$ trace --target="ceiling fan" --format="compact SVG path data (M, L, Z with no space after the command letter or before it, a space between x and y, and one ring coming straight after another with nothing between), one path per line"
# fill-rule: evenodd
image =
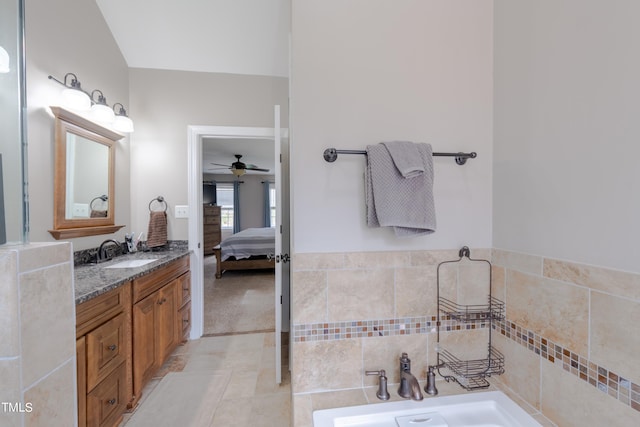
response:
M233 174L237 176L242 176L248 171L254 171L269 172L269 169L264 169L252 164L246 164L240 160L243 155L238 154L234 154L237 160L230 165L231 166L227 165L215 163L210 163L213 165L220 166L224 166L224 169L230 169Z

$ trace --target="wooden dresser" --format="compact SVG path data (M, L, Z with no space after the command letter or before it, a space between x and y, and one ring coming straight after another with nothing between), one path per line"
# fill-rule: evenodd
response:
M214 253L213 248L221 243L221 211L220 206L204 205L203 208L203 245L204 255L210 255Z

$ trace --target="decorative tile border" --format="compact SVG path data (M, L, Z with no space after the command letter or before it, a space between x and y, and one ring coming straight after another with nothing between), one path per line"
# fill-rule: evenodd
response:
M339 340L357 338L420 334L435 332L437 317L433 316L422 316L418 317L411 317L387 319L335 322L304 324L295 324L293 330L293 342L324 341ZM462 323L445 316L441 321L441 331L467 330L486 328L490 325L484 320Z
M632 382L616 373L594 363L582 356L508 320L494 321L493 328L499 333L595 387L602 392L640 412L640 385ZM330 341L347 339L431 333L435 332L437 316L421 316L401 318L304 324L296 324L293 328L293 339L295 343L322 341ZM490 324L483 320L463 323L446 316L441 319L441 331L456 331L487 328Z
M566 371L587 382L602 392L614 398L640 412L640 385L632 382L609 370L590 361L584 357L512 322L507 320L497 322L494 326L501 334L551 362L561 367Z

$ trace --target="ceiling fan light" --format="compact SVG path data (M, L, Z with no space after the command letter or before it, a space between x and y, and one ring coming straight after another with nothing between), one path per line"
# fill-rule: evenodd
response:
M233 168L231 170L234 175L239 177L245 174L246 173L245 169L241 169Z

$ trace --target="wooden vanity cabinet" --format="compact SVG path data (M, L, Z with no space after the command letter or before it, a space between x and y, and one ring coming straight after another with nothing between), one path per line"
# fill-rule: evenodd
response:
M133 280L133 393L134 397L133 406L137 403L144 387L181 341L184 335L183 324L183 315L181 311L184 307L183 299L186 291L190 296L189 275L189 257L184 257L169 264L164 268Z
M76 306L76 339L78 402L78 410L79 426L102 427L116 426L121 422L123 414L132 398L131 335L131 284L128 283L120 287Z
M189 257L185 256L104 294L89 300L76 306L76 340L78 403L78 427L117 427L121 422L123 413L137 404L141 396L143 388L171 354L178 344L187 339L190 329L190 307L191 295L189 265Z

